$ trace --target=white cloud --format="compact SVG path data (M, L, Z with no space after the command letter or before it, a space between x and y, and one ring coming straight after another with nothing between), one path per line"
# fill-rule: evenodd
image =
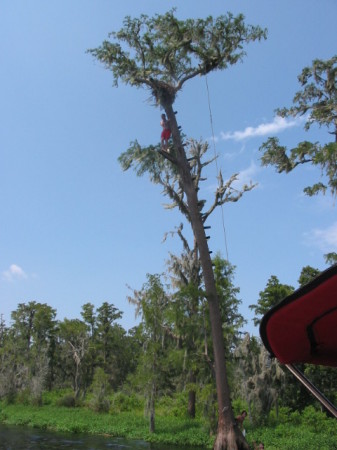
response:
M319 248L323 252L330 252L337 251L337 222L325 229L314 229L304 234L304 238L308 244L313 245Z
M227 132L228 133L221 132L220 135L222 140L233 140L238 141L259 136L264 136L278 133L286 129L291 127L298 126L302 119L292 119L292 120L280 117L281 116L275 116L273 121L269 123L263 123L255 127L246 127L243 131Z
M8 281L12 281L20 279L24 279L28 278L26 274L21 267L15 264L11 264L13 265L10 265L9 269L5 271L3 271L2 275L4 280Z
M253 160L250 164L250 166L240 172L239 175L238 183L240 183L240 185L246 184L250 184L251 180L254 184L254 178L260 170L260 167L257 166Z
M256 165L254 161L252 161L249 167L240 171L241 172L237 172L237 179L231 183L231 187L236 190L241 190L245 184L248 185L253 184L258 182L254 179L258 172L261 170L260 167ZM219 184L213 184L207 185L206 190L210 192L215 192ZM230 180L228 179L224 179L224 184Z
M240 190L243 186L244 185L250 185L252 181L253 185L257 181L253 179L256 176L260 169L256 164L252 161L249 167L239 172L238 179L234 182L232 186L236 189Z

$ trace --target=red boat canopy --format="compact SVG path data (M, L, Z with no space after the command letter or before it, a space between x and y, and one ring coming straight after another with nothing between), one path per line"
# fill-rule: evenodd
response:
M265 314L260 324L260 334L263 342L268 351L282 363L287 364L306 363L337 367L337 264L322 273L309 283L294 292Z

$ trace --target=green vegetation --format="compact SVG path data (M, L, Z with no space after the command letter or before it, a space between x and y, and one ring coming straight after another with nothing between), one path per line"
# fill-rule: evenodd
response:
M333 450L337 449L337 423L335 419L328 419L324 413L315 410L311 405L303 410L301 414L297 412L292 413L286 408L281 409L278 422L270 416L269 426L253 429L248 431L248 439L249 443L263 441L267 450Z
M337 54L328 60L314 60L312 66L304 68L298 78L302 89L296 93L293 99L293 106L289 108L281 108L277 110L277 114L282 117L305 117L305 129L309 130L311 126L316 125L327 128L329 134L334 136L333 141L322 144L318 142L303 141L289 151L279 143L279 139L274 137L269 138L260 148L263 153L261 159L262 165L273 165L279 173L283 172L288 173L303 164L310 164L320 167L322 173L326 176L327 182L320 181L304 188L304 194L311 196L328 191L335 197L337 193L337 171L336 167L337 145L337 114L336 110L337 92Z
M212 369L212 344L206 306L200 299L202 289L194 286L198 279L194 266L184 265L188 260L186 253L182 258L173 257L169 265L173 280L171 288L164 284L160 275L150 276L140 291L135 291L130 299L139 312L140 324L128 333L116 322L123 314L107 302L96 308L89 303L82 306L82 319L55 321L56 311L47 305L34 302L19 305L13 313L11 327L0 322L0 420L4 423L37 427L58 431L109 435L172 445L211 448L215 438L217 419L215 387ZM333 449L337 438L336 424L314 408L317 404L298 382L275 360L269 361L266 351L259 339L238 333L245 321L239 312L238 288L233 285L234 267L218 255L213 259L221 309L224 337L228 345L227 356L233 410L236 415L245 408L250 414L245 424L248 443L252 446L254 441L262 440L268 449ZM312 381L335 403L337 399L334 369L307 365L302 368ZM272 275L254 307L256 321L260 318L268 304L276 304L282 291L291 291L292 287L283 284ZM318 273L316 269L304 267L299 277L299 284ZM182 282L182 274L186 275L187 284Z
M149 442L168 445L187 446L203 449L211 449L214 439L209 434L205 421L199 418L194 420L171 414L167 414L167 407L172 401L164 401L157 413L156 430L153 434L148 431L148 422L141 410L139 400L131 399L128 406L125 400L126 410L133 405L138 405L137 409L130 411L124 411L117 402L122 397L118 394L116 404L118 412L96 413L85 407L68 408L51 404L40 406L35 406L18 404L12 405L0 403L0 421L10 425L20 425L60 432L83 433L144 440ZM292 413L286 408L281 408L278 420L272 411L265 426L252 426L248 420L245 426L247 433L246 438L252 449L254 442L264 442L266 450L337 450L337 422L333 419L328 419L324 414L310 406L303 410L302 414L296 412ZM46 401L51 401L50 394L46 396ZM54 395L53 403L57 400Z
M56 311L47 305L34 302L19 305L13 313L11 327L0 322L0 422L37 427L60 431L104 434L132 439L141 439L152 442L210 448L215 440L217 417L215 386L212 369L212 344L206 306L200 299L202 289L195 286L192 275L198 280L194 266L184 265L188 260L186 253L181 259L174 256L169 265L173 280L171 288L164 284L160 275L150 276L140 291L135 291L130 299L139 312L140 324L127 333L116 321L123 314L107 302L96 308L89 303L82 306L82 319L55 321ZM239 312L238 288L233 285L234 267L217 255L213 260L220 301L224 336L228 345L227 356L233 410L236 415L245 408L250 414L245 423L248 443L252 446L253 441L262 440L268 449L312 449L320 442L330 450L337 441L336 424L314 409L317 405L313 399L302 387L276 360L269 361L265 348L257 338L238 333L245 321ZM335 403L337 399L334 369L308 365L301 368L311 380ZM258 321L266 306L266 298L270 305L277 303L280 291L293 289L272 276L253 308ZM316 268L304 267L299 277L299 284L317 274ZM182 274L186 274L187 283L181 282Z
M0 420L4 423L14 425L22 425L61 432L84 433L96 435L107 435L115 437L124 437L130 439L139 439L155 443L196 446L211 448L213 439L208 434L202 420L194 420L162 414L157 416L155 433L151 433L148 429L148 421L141 410L128 412L108 413L96 413L85 407L70 408L52 405L47 405L39 407L19 404L11 405L0 404Z

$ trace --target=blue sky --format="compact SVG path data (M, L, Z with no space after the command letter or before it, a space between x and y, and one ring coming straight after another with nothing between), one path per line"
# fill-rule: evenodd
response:
M126 301L131 288L139 289L146 280L146 274L163 273L169 252L180 254L180 242L173 237L162 242L165 233L174 229L181 221L178 211L165 211L160 187L152 185L146 177L138 178L132 171L123 173L117 161L118 156L135 138L143 145L156 144L160 138L160 111L151 105L148 92L121 85L113 89L111 75L85 51L100 45L110 32L119 30L126 15L164 13L175 5L179 18L217 16L228 11L245 14L246 23L268 28L268 40L248 45L245 61L226 71L209 74L208 81L218 165L225 179L239 172L239 183L251 180L259 185L235 204L224 205L223 212L229 259L236 267L235 285L240 287L241 313L248 319L247 330L255 333L248 304L256 303L271 274L296 287L301 268L307 264L322 270L326 267L323 254L337 250L337 221L334 200L329 195L312 198L303 196L303 188L320 177L320 171L306 165L287 175L279 175L271 168L261 168L258 147L270 136L278 136L282 144L292 147L304 139L325 142L331 138L325 129L313 129L305 133L302 121L285 121L275 118L274 109L289 105L299 86L296 76L315 59L327 59L336 54L337 32L336 24L337 4L335 0L274 0L151 1L75 0L2 0L0 8L0 311L7 323L18 304L33 301L46 303L56 309L59 319L80 317L81 306L88 301L99 307L105 301L111 302L124 313L121 323L127 330L135 325L134 307ZM208 141L212 135L205 78L198 78L187 84L177 99L178 121L187 136ZM227 256L220 208L210 220L210 248ZM208 170L208 178L200 192L201 198L211 199L217 175L215 166Z

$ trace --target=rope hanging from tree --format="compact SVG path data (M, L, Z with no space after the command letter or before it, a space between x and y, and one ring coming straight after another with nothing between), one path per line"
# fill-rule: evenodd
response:
M213 122L212 110L211 108L210 95L207 77L207 75L205 75L207 94L210 119L211 130L212 134L213 147L215 159L217 176L218 181L220 178L220 171L218 166L216 149ZM223 204L221 204L221 210L222 224L224 236L226 254L226 258L229 263L229 261L228 249L226 231L224 217Z

